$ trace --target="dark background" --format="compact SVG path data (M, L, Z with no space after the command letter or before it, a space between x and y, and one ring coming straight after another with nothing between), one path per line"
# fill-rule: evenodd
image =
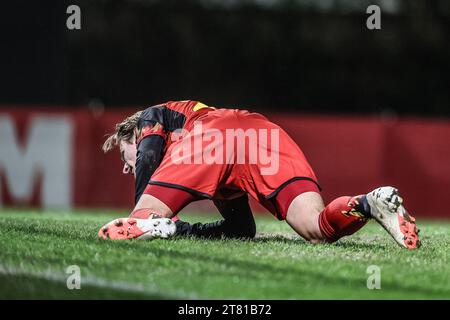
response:
M104 106L111 108L118 106L150 105L169 100L196 99L215 106L248 108L255 110L343 113L393 113L440 117L450 117L450 80L450 0L387 0L383 1L339 0L244 1L218 0L127 0L55 1L9 1L1 3L1 53L0 104L5 105ZM382 12L381 30L370 31L366 27L366 9L369 4L379 4ZM82 29L71 31L66 28L66 7L76 3L81 9Z

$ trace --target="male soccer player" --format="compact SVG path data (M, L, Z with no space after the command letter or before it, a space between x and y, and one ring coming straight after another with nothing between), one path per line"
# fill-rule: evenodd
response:
M139 112L125 119L120 123L116 125L116 133L110 136L103 145L103 150L107 152L119 144L121 158L124 163L123 174L130 174L135 176L135 203L137 203L148 184L150 178L160 163L171 141L169 134L165 134L160 123L164 123L166 128L179 128L177 124L171 122L177 120L177 113L173 113L164 120L161 111L165 110L155 105L154 109L148 110L151 114L140 120L138 128L139 117L144 113ZM171 219L175 222L177 234L197 237L212 238L253 238L256 233L256 227L253 215L248 201L248 197L246 193L231 199L213 199L214 204L224 219L210 223L201 223L189 224L175 216ZM149 212L142 212L131 215L136 218L149 218ZM197 109L207 106L198 104ZM139 137L138 141L134 140Z
M191 202L202 199L211 199L217 204L226 221L228 215L233 217L231 230L241 225L255 227L248 204L247 194L254 198L280 220L285 220L300 236L313 243L332 242L356 232L372 218L382 225L400 246L411 249L418 248L420 244L415 219L406 212L397 189L390 187L380 187L365 195L339 197L326 206L324 206L316 176L301 150L284 130L258 113L235 109L217 109L195 101L170 101L138 112L117 125L114 133L105 142L103 147L105 152L119 145L124 165L124 172L133 172L136 178L136 206L129 218L118 219L101 228L98 235L103 238L122 239L164 237L183 232L181 227L176 228L170 219ZM150 220L155 214L162 218ZM187 225L186 229L191 230L193 226Z

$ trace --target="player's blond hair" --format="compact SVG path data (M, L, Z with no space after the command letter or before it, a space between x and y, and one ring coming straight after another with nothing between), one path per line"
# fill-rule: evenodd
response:
M122 141L129 142L127 143L132 143L136 136L138 118L142 115L142 111L139 111L134 114L126 118L121 122L116 124L114 133L110 134L103 144L102 148L105 153L113 149Z

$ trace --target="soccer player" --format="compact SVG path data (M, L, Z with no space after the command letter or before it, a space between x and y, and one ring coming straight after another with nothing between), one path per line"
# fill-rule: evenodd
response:
M162 106L156 106L146 111L151 113L138 112L116 125L116 133L110 136L103 145L103 150L107 152L119 144L121 158L124 163L123 174L130 174L135 176L135 203L137 203L148 184L151 176L159 165L171 141L169 134L164 132L162 122L166 128L171 128L172 132L180 126L174 121L180 121L175 111L164 119ZM213 199L214 204L224 219L210 223L199 223L191 224L181 220L175 216L171 220L175 222L177 235L182 235L209 238L254 238L256 231L256 227L252 211L249 205L247 194L243 194L229 199ZM145 219L155 217L146 210L131 214L131 217ZM176 106L183 106L182 102ZM159 227L164 227L163 223Z
M170 219L191 202L202 199L212 199L226 219L233 216L229 231L242 225L255 227L248 204L247 194L255 199L280 220L285 220L300 236L313 243L332 242L356 232L372 218L382 225L400 246L411 249L418 248L420 244L415 219L406 212L397 189L390 187L380 187L367 194L341 197L324 206L316 176L301 150L282 128L257 113L235 109L217 109L196 101L170 101L138 112L117 125L114 134L108 137L103 147L105 152L119 145L124 165L124 172L134 173L136 180L136 205L129 218L118 219L101 228L98 235L103 238L118 239L165 237L182 232L182 228L174 225Z

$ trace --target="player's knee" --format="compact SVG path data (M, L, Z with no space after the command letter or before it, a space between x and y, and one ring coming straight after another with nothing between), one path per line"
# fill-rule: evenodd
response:
M243 238L251 239L255 238L256 234L256 226L254 225L249 227L248 227L244 234Z
M253 220L247 224L235 225L229 229L231 229L228 235L233 238L251 239L255 238L256 234L256 225Z
M239 239L251 239L255 238L256 232L242 232L238 233L235 233L231 235L232 238Z
M292 216L288 216L287 222L298 234L306 240L312 243L323 243L326 239L322 233L319 226L318 222L318 218L315 214L310 216L297 216L294 220Z
M308 235L308 241L313 244L318 244L322 243L327 242L327 240L326 238L320 230L317 230L317 228L312 229L314 230L309 230Z
M324 239L312 239L308 241L312 244L321 244L327 242L327 240L323 238Z
M245 238L247 238L251 239L255 238L256 234L256 225L254 220L253 217L252 218L248 225L247 226L245 234Z
M254 229L249 229L251 228L244 230L236 230L229 235L233 238L247 239L251 239L255 238L256 234L256 228Z

